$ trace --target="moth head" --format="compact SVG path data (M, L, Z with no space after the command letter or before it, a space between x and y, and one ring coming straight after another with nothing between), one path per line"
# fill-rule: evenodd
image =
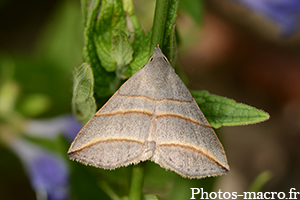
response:
M158 45L155 51L151 57L150 56L149 62L153 61L155 59L162 59L166 62L169 63L167 58L162 52L159 46Z

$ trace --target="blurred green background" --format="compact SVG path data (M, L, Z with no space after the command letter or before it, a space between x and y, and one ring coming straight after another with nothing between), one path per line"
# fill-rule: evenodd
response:
M266 170L271 172L272 177L263 188L264 191L288 192L291 187L296 188L300 193L300 147L300 32L284 38L274 23L230 1L210 0L196 5L201 12L187 12L186 4L182 0L177 20L177 28L180 41L178 52L178 71L183 74L189 89L200 90L207 90L211 93L228 97L264 110L271 115L271 119L261 124L237 127L224 127L217 130L218 135L225 149L231 170L227 176L197 180L184 179L172 172L168 172L153 163L147 162L144 192L158 194L164 199L189 199L191 195L190 187L206 187L208 192L212 186L214 191L240 192L247 191L255 178ZM7 127L3 125L7 118L13 126L23 122L22 120L31 118L46 119L71 112L72 84L72 70L83 62L81 52L83 45L80 0L46 1L30 0L26 1L2 0L0 4L0 84L9 86L2 94L9 93L12 98L2 102L8 103L0 105L1 119L0 131L6 131ZM101 182L101 179L106 180L123 195L127 193L131 167L123 168L111 172L84 166L76 163L72 167L82 174L72 174L72 179L83 183L72 187L83 187L77 191L74 199L102 199L97 197L109 198L101 190L106 187L107 182ZM19 159L6 145L1 143L0 148L0 199L37 199L32 187ZM134 1L135 11L145 31L149 30L152 24L155 0ZM89 192L98 190L95 196ZM13 109L10 104L16 105Z

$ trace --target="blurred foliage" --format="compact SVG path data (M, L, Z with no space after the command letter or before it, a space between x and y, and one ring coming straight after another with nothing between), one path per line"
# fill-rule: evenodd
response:
M149 52L152 30L145 34L137 18L134 14L134 9L131 1L87 0L82 1L82 9L77 1L67 0L61 2L51 17L51 22L47 25L37 41L36 49L28 55L11 54L7 55L4 51L0 55L0 129L22 135L22 124L31 117L42 118L51 117L71 112L72 86L72 72L75 68L74 75L73 100L74 110L78 111L82 117L81 121L86 122L95 112L95 96L98 104L102 105L118 88L123 82L141 68L149 60ZM52 139L45 139L26 136L26 139L62 156L69 164L71 175L72 199L126 199L129 190L132 166L111 171L85 166L76 162L69 161L66 154L70 144L62 135ZM174 173L166 170L151 162L147 162L145 171L144 190L146 200L157 199L164 199L181 200L191 197L190 187L202 188L207 192L213 191L215 179L211 177L199 180L193 180L185 179ZM171 63L175 63L177 51L176 46L178 41L174 23L177 15L178 1L172 0L169 10L165 34L164 49ZM198 2L194 3L190 0L179 5L195 19L198 24L202 22L202 4ZM6 159L7 163L15 165L14 170L20 171L20 164L13 160ZM213 108L204 111L208 117ZM82 56L87 63L77 68L83 61ZM101 5L100 15L98 15L100 3ZM82 106L89 102L87 107ZM83 23L83 29L81 25L81 19Z
M72 96L72 70L82 62L82 56L81 52L82 44L82 29L80 24L81 18L79 2L73 1L62 1L49 18L49 22L40 34L33 51L28 53L11 53L9 54L2 49L0 53L0 140L1 148L0 152L3 163L1 165L1 171L4 171L0 175L2 181L0 182L2 198L7 199L34 199L34 195L28 180L29 174L25 175L20 162L3 148L11 145L10 143L17 137L22 137L24 133L24 126L29 118L47 118L71 112L71 107L70 100ZM64 156L66 160L66 148L70 142L65 143L58 139L47 139L27 137L25 138L56 153ZM10 188L19 188L17 193Z
M186 0L184 1L180 1L180 8L189 14L197 24L200 24L204 22L200 21L203 19L201 15L202 15L204 8L203 1Z
M250 186L248 191L251 192L256 192L256 193L262 190L263 186L272 178L272 173L269 171L265 171L261 173L255 178Z
M19 89L17 94L18 98L17 103L17 107L25 116L36 117L48 117L70 112L71 107L70 102L72 91L72 70L82 62L81 47L82 49L82 30L80 26L81 17L80 12L80 6L78 2L74 1L63 1L56 10L51 17L51 21L40 35L35 50L27 55L13 54L8 55L4 52L0 53L0 63L1 71L10 71L2 73L3 76L10 77ZM33 104L39 107L37 109Z

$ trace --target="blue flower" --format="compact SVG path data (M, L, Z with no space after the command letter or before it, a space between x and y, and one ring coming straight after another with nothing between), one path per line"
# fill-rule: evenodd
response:
M48 200L63 200L69 197L69 177L68 170L64 162L57 157L48 153L43 153L36 157L30 164L29 171L30 179L34 188L38 191L46 191Z
M240 2L243 4L251 10L263 16L276 23L278 27L282 30L281 31L284 36L290 36L298 31L300 27L300 1L298 0L235 0L233 1Z
M32 186L36 192L37 196L43 197L40 199L57 200L64 200L68 199L70 195L69 176L69 172L68 167L66 163L63 159L58 156L39 147L21 138L17 138L10 145L13 151L20 157L29 176L30 180Z
M44 120L28 120L25 127L25 131L28 135L47 138L53 138L57 136L57 134L62 133L71 143L76 136L82 127L82 125L77 121L73 115L69 114L65 115L53 118Z
M15 137L9 143L11 148L19 157L23 163L30 179L31 184L39 199L58 200L64 200L68 199L70 195L69 174L69 170L66 161L57 155L46 150L20 137ZM27 120L23 131L32 136L51 139L56 137L60 132L71 142L80 130L82 126L72 115L64 115L46 120Z

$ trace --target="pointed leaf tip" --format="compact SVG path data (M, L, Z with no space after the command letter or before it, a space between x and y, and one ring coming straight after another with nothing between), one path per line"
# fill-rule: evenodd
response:
M265 121L269 119L270 115L263 111L242 103L238 103L234 100L219 96L213 95L206 91L190 91L195 100L212 127L217 128L224 126L228 126L245 125L257 123Z

